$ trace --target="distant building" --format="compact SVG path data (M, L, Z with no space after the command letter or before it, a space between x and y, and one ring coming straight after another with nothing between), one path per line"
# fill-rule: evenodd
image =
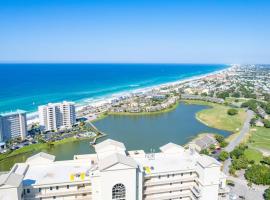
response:
M46 105L39 106L38 109L40 125L44 127L46 131L47 130L56 130L64 128L71 128L73 124L74 125L76 121L75 104L72 102L67 102L65 101L61 103L50 103Z
M209 145L213 145L217 144L217 142L215 138L213 136L209 135L205 135L202 137L198 138L191 142L190 141L189 147L190 147L198 151L199 153L202 150L207 148L211 146Z
M6 141L12 139L19 138L23 140L26 137L27 133L27 129L26 112L21 110L16 110L18 111L0 114L0 141Z
M190 149L185 149L181 146L171 143L166 144L160 148L160 152L147 154L143 150L127 151L123 143L108 139L94 146L96 154L75 155L73 160L56 161L54 156L44 153L40 153L27 159L25 163L16 163L9 173L0 176L0 199L5 200L38 200L50 199L111 200L167 200L171 199L194 200L217 200L224 196L224 200L228 191L226 184L226 177L221 170L221 164L213 158L205 155L201 155Z

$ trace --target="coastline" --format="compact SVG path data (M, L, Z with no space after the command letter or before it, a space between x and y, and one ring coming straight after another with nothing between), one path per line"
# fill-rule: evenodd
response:
M225 69L218 70L204 74L198 75L196 75L178 80L155 85L151 86L141 87L143 88L132 89L102 96L101 96L94 98L90 98L82 99L75 103L76 108L76 112L77 112L90 105L93 106L99 106L107 103L111 103L111 101L118 98L123 97L129 96L134 93L145 92L149 91L153 89L157 89L162 87L171 86L179 84L183 84L183 83L192 81L196 80L210 76L222 73L228 70L234 66L235 65L227 65L223 68ZM29 112L27 118L27 123L29 124L38 123L38 112L36 111L34 112ZM141 114L143 115L145 113L130 113L130 115L137 115ZM103 116L99 118L94 120L94 121L99 120L104 118L104 116ZM156 113L146 113L149 114L158 114ZM115 113L119 116L121 114ZM164 111L159 111L162 112ZM120 113L123 114L125 113Z

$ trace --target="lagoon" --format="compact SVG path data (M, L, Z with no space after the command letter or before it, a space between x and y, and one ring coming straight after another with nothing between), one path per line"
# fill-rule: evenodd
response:
M112 115L105 118L94 123L96 127L108 135L102 140L109 138L123 142L128 150L137 150L142 149L148 152L152 149L157 152L159 147L169 142L177 143L181 145L185 144L200 133L216 133L228 136L230 132L209 127L198 121L195 116L197 112L210 107L206 106L180 103L178 107L174 110L169 112L151 115ZM43 150L56 156L56 160L60 160L73 159L73 154L81 154L94 153L94 149L89 146L89 141L85 140L83 141L79 141L61 144L49 149ZM28 157L38 152L33 152L28 154L16 156L15 157L0 161L0 171L8 170L17 162L24 162Z

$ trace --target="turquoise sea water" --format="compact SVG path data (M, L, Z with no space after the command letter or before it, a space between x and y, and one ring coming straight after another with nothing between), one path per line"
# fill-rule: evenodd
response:
M9 111L17 109L23 109L27 111L32 112L36 110L38 105L65 100L71 100L77 102L88 102L97 98L101 98L115 93L127 91L183 79L195 76L209 73L226 68L226 65L210 64L0 64L0 112Z

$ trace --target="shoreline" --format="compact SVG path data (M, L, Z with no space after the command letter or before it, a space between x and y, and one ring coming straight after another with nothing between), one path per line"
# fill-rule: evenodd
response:
M183 84L183 83L192 81L207 77L208 76L216 75L224 72L228 70L233 67L235 66L233 65L227 65L222 69L218 70L204 74L198 75L196 75L178 80L159 84L151 86L141 87L143 88L132 89L115 93L110 94L94 98L90 98L82 99L75 103L76 108L76 112L78 112L84 108L90 105L96 107L94 106L99 106L107 103L111 103L111 101L118 98L130 96L131 94L141 92L145 92L149 91L153 89L157 89L162 87L171 86L179 84ZM32 112L28 112L27 123L29 124L38 123L38 113L39 112L36 111ZM97 119L93 121L100 120L98 119ZM133 113L136 114L138 113Z

